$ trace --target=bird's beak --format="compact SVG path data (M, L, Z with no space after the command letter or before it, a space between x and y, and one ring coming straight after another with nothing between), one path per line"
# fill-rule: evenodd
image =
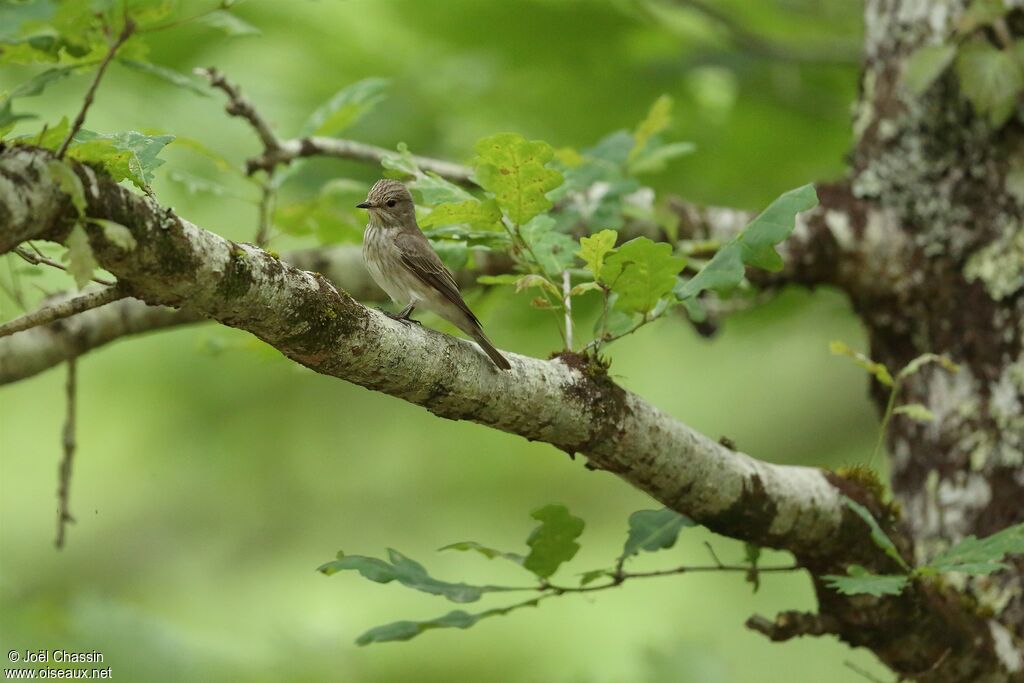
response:
M365 201L356 205L356 208L364 209L368 209L375 208L375 205L369 201Z

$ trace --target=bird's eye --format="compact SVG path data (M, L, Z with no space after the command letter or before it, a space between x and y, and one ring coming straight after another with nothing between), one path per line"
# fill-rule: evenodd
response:
M386 203L388 207L394 207L396 204L396 200L392 199L391 199L386 202Z

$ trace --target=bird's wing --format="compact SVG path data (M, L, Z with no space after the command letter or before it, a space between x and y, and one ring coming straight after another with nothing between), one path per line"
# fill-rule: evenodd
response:
M437 290L464 313L479 327L479 321L463 300L454 277L441 261L426 238L420 231L411 232L403 231L395 240L403 262L421 281Z

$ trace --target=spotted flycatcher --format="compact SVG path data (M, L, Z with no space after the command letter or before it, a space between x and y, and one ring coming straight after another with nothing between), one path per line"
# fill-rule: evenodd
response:
M401 182L383 178L372 187L365 201L356 206L369 211L369 219L363 240L363 255L367 268L373 279L396 303L404 307L400 314L391 317L408 322L415 307L422 307L434 312L473 338L498 368L507 370L512 367L485 335L479 321L463 300L453 275L443 264L418 226L411 194Z

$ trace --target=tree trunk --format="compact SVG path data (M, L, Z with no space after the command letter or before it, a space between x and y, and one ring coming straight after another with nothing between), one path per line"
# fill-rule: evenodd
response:
M904 268L883 289L850 292L855 307L867 327L873 358L896 370L925 351L946 354L962 366L956 375L930 365L907 381L899 401L926 405L936 417L929 425L897 415L889 433L893 491L902 508L902 522L920 561L971 534L981 537L1024 520L1024 197L1006 181L1014 165L1024 165L1024 129L1018 116L997 128L968 104L952 68L919 99L910 95L900 81L908 57L918 46L948 41L967 4L966 0L869 0L866 4L866 61L857 116L852 187L856 196L893 217L900 233L886 236L904 251ZM969 581L968 591L1016 638L1024 637L1024 561L1018 560L1013 570ZM1020 671L1021 655L1007 635L993 625L993 638ZM1017 37L1024 35L1024 12L1015 9L1000 28ZM876 384L872 393L883 410L889 390ZM853 239L862 239L870 224L853 225Z

